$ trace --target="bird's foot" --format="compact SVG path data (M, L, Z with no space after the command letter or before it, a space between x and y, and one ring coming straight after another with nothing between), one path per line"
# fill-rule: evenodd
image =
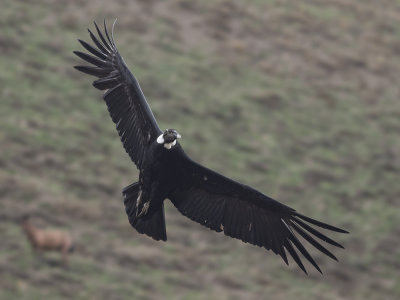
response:
M143 206L143 207L141 211L137 216L139 218L147 214L148 210L150 206L150 202L146 202Z

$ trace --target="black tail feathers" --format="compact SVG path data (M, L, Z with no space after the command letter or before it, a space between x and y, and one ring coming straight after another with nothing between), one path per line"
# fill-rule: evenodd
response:
M167 240L165 220L164 211L164 207L162 203L161 209L151 214L153 215L140 218L137 218L136 213L136 205L139 194L139 186L138 181L128 186L123 189L124 201L125 209L131 226L135 228L139 233L148 235L149 236L156 240L161 240L165 241Z

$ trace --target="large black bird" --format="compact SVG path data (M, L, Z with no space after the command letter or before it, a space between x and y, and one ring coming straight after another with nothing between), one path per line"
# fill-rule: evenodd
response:
M88 30L95 47L79 39L80 44L92 55L77 51L73 52L93 66L74 66L77 70L99 78L92 83L95 88L106 91L103 98L127 153L140 171L139 181L123 189L125 209L130 223L139 233L145 234L156 240L167 240L163 201L168 198L183 215L217 232L223 231L228 236L271 250L280 256L288 264L286 251L290 254L301 269L307 273L305 268L295 249L296 247L308 261L321 273L320 268L296 236L295 232L320 251L333 259L338 259L316 240L319 239L329 244L343 248L340 244L313 228L309 224L336 232L347 233L347 231L310 218L250 187L223 176L191 160L185 153L177 140L182 136L174 129L168 129L162 132L159 127L137 81L118 52L112 35L110 36L104 21L104 33L95 25L98 37Z

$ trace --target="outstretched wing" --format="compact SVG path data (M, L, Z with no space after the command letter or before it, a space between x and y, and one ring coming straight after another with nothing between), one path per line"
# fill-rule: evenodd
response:
M320 268L296 236L295 232L320 251L333 259L338 260L334 255L317 241L317 238L329 244L342 248L342 246L309 225L310 224L329 230L344 233L348 232L335 227L312 219L298 213L293 209L249 187L236 182L198 164L184 156L181 169L183 173L181 185L171 193L169 198L182 214L207 227L218 232L222 231L228 236L271 250L282 257L286 264L288 264L286 251L290 254L301 269L307 273L301 260L295 249L296 249L321 273Z
M109 36L105 22L104 23L104 29L105 35L100 31L96 23L94 23L98 34L98 38L89 30L88 30L95 47L81 40L78 40L84 48L93 55L77 51L73 51L76 55L92 65L90 66L75 66L76 69L87 74L95 76L99 78L92 83L94 87L101 90L106 90L103 96L103 98L107 105L111 117L116 126L119 135L123 143L124 148L134 163L140 168L143 158L144 153L148 145L162 133L159 128L151 110L146 101L138 82L126 65L123 59L120 55L113 40L113 36Z

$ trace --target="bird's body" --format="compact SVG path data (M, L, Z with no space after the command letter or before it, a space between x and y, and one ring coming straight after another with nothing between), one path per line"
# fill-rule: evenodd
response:
M169 199L183 215L213 230L272 251L288 263L286 251L290 254L301 269L306 272L305 268L295 248L320 272L320 268L296 236L295 232L324 254L336 260L335 256L320 243L317 239L338 247L343 247L308 224L333 231L345 233L346 231L308 217L250 187L234 181L195 162L188 157L177 140L182 136L174 129L160 130L137 81L119 54L113 39L109 35L104 23L105 37L95 23L98 38L89 30L90 36L97 48L83 41L79 40L83 47L93 55L75 51L76 55L95 66L80 66L74 67L80 71L100 78L92 84L100 90L108 90L102 95L126 151L139 170L139 181L132 184L123 190L125 208L130 224L140 233L144 233L156 240L167 240L164 213L164 200Z
M146 215L151 215L156 210L160 209L162 203L178 185L178 183L181 179L179 170L182 168L179 166L180 158L184 153L179 144L170 149L167 149L162 145L154 141L150 146L144 157L143 164L140 170L139 179L139 183L140 199L141 205L145 205L145 203L149 203L149 209ZM142 211L141 207L138 207L139 215ZM145 212L142 216L146 216Z

